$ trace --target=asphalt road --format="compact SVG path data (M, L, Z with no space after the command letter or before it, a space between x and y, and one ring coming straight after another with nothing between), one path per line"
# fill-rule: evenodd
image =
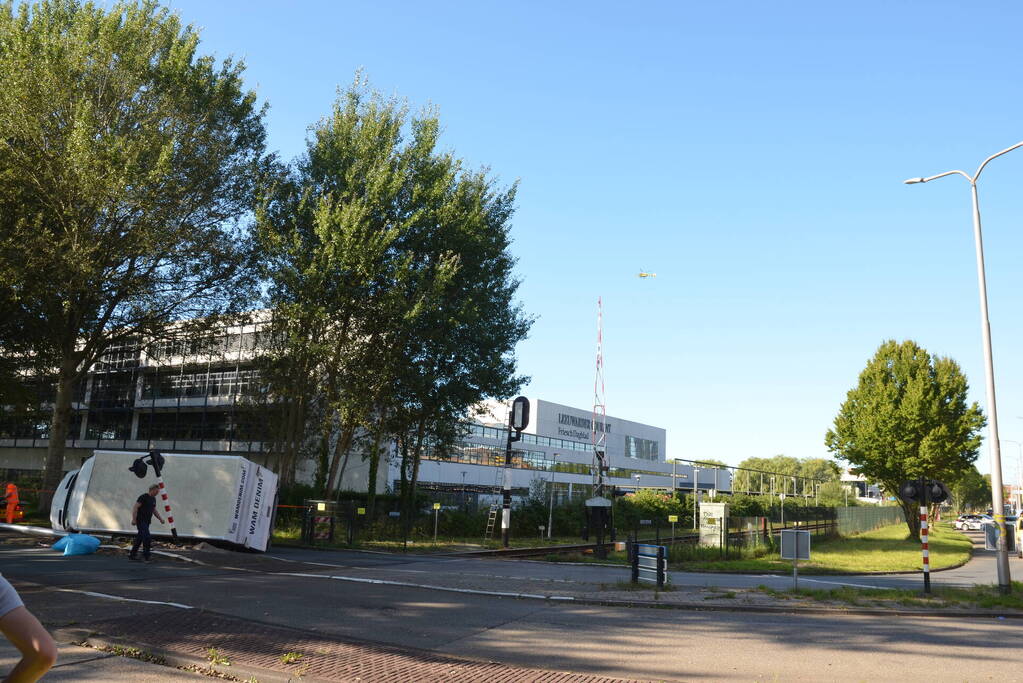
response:
M531 667L652 680L844 680L903 681L909 677L941 681L1023 680L1023 621L990 619L881 618L830 614L769 614L710 611L605 608L437 591L412 587L368 584L207 568L167 560L149 565L129 563L122 557L100 554L68 559L45 550L0 546L0 572L10 578L49 586L37 596L39 616L49 624L68 619L69 603L81 621L132 610L148 611L156 621L168 606L116 601L112 597L184 604L257 621ZM289 559L405 571L416 584L438 572L472 572L493 577L498 590L503 577L570 569L562 566L503 561L278 550L271 554ZM600 571L598 567L571 568L572 572ZM63 593L53 588L102 594ZM738 579L718 576L715 581Z

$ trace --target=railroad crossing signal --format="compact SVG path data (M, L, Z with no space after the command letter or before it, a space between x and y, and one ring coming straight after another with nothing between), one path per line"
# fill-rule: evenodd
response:
M931 503L941 503L948 499L950 495L948 488L942 482L935 480L911 480L901 483L899 490L899 494L902 499L908 501L916 501L923 502L925 499Z

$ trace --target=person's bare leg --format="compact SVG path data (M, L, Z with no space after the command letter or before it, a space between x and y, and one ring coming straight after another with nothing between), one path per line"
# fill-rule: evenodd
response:
M24 607L17 607L0 618L0 631L22 653L22 660L3 678L4 683L33 683L41 678L55 663L57 656L57 647L51 636L37 619Z

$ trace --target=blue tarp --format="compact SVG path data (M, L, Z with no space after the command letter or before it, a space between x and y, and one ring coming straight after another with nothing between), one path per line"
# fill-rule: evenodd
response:
M63 550L64 556L92 554L98 549L100 542L98 538L85 534L69 534L59 540L51 547L56 550Z

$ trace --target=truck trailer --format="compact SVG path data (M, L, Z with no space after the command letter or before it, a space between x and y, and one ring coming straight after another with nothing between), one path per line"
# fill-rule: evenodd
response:
M206 540L261 552L267 549L272 531L277 501L278 476L270 470L239 456L184 454L163 454L162 477L178 538ZM50 513L52 529L85 533L134 534L135 530L131 523L131 509L139 496L158 480L151 466L143 479L130 470L136 459L148 457L149 453L95 450L79 469L67 473L54 495ZM170 524L160 524L154 517L150 532L156 538L172 536ZM157 511L167 520L162 499L157 497Z

